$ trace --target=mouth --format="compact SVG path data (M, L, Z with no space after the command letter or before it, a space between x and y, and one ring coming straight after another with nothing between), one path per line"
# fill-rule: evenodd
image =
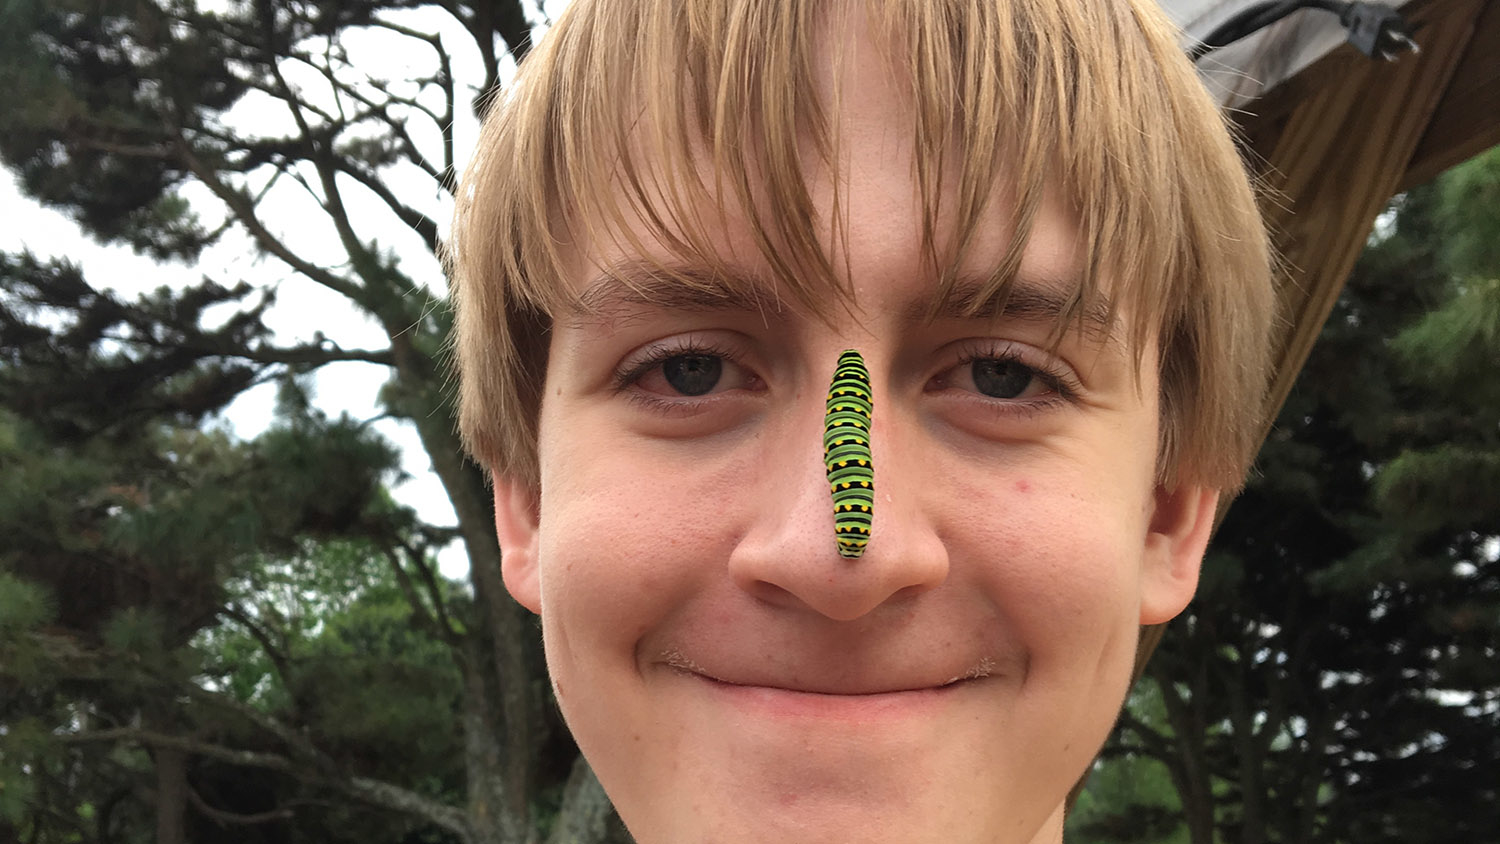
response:
M676 672L707 683L731 693L759 694L797 698L864 701L896 700L905 697L939 694L965 684L992 676L995 672L995 662L988 658L982 659L958 674L941 674L937 680L894 681L877 679L841 682L821 681L804 682L769 678L727 677L706 669L677 651L667 651L661 655L661 662Z

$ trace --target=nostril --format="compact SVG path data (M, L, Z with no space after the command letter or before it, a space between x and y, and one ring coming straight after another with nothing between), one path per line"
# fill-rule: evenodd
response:
M807 606L792 591L768 580L756 579L742 584L742 588L759 602L774 607L787 609Z

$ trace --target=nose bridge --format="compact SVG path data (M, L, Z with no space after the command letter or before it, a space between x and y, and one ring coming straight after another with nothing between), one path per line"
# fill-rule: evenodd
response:
M920 508L919 497L899 488L915 479L901 477L911 465L888 446L891 438L901 436L898 412L882 416L879 373L840 391L841 378L834 378L827 393L806 391L784 436L795 443L777 443L775 456L768 455L768 487L760 491L755 527L746 533L730 559L731 576L741 588L771 603L800 605L832 619L853 621L894 598L939 585L947 577L947 553ZM846 406L857 395L849 390L862 390L865 412ZM881 454L892 455L888 466L882 465Z

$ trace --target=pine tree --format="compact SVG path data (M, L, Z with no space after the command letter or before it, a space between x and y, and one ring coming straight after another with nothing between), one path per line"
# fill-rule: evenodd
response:
M394 447L351 418L328 419L309 407L295 377L286 376L280 421L252 442L240 442L199 424L255 376L246 366L204 359L155 325L130 323L155 305L156 296L124 308L85 284L72 266L23 258L0 263L0 496L0 740L0 822L27 841L208 840L215 825L242 827L291 820L298 805L334 808L299 812L298 835L322 827L331 834L304 840L367 840L391 827L347 806L408 805L407 814L459 841L467 831L452 804L461 790L458 731L451 721L461 685L447 643L422 623L468 601L431 577L433 537L385 492L398 470ZM120 339L147 326L161 343L136 346ZM196 301L204 307L234 294L206 284ZM185 305L174 299L180 321L195 326L202 312ZM254 335L247 322L217 331ZM288 588L271 592L265 581L279 577ZM361 698L358 691L388 693L386 698Z
M121 488L107 495L79 480L104 519L138 495L134 465L175 471L173 443L247 386L351 360L382 365L391 375L379 397L385 413L414 427L457 516L457 526L410 525L405 537L456 537L469 556L471 573L463 601L439 590L423 548L395 548L411 613L444 645L462 686L454 722L462 767L462 792L434 802L410 788L378 799L470 844L602 840L609 806L600 788L562 733L548 699L535 623L502 589L488 491L480 469L465 461L454 432L442 348L450 322L440 296L394 256L398 239L434 255L442 248L437 218L455 186L456 130L467 113L481 114L506 65L525 56L533 29L519 2L252 2L17 0L0 11L0 156L32 197L69 212L91 236L168 260L191 262L211 245L238 238L297 282L335 293L384 330L382 347L351 350L321 336L292 342L272 336L262 322L276 290L210 281L129 301L102 292L73 268L13 255L5 262L5 403L21 457L58 448L84 462L35 470L84 472L92 459ZM239 553L273 539L282 557L296 552L297 525L329 537L362 524L355 490L367 477L324 464L318 478L329 497L262 498L267 511L252 518L215 499L204 476L181 515L203 529L231 531ZM191 641L228 597L220 571L184 578L179 608L138 617L138 627ZM310 196L322 215L324 254L314 257L292 247L294 234L269 209L287 188ZM377 37L428 62L408 78L387 78L351 59L351 42ZM276 459L321 461L308 438L294 432L278 445L191 444L210 462L250 461L257 449L286 448ZM207 570L222 564L144 516L136 528L141 553L161 546ZM13 580L49 571L31 547L5 550ZM266 721L270 745L256 750L301 758L296 732ZM71 618L73 594L52 590L53 615ZM78 512L48 514L55 542ZM336 419L306 434L338 437ZM470 56L479 57L472 79L458 76ZM26 588L12 596L37 612ZM119 747L151 744L122 734ZM199 614L195 622L176 618L178 609ZM347 431L344 446L357 445L358 431Z
M1143 692L1162 703L1161 715L1130 706L1108 751L1111 757L1161 763L1173 781L1191 842L1478 842L1500 827L1499 781L1484 773L1500 756L1500 426L1500 251L1500 152L1498 148L1395 200L1354 273L1259 457L1256 475L1231 509L1210 549L1198 597L1149 663Z

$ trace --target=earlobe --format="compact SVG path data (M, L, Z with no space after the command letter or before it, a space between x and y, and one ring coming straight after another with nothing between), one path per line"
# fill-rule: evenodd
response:
M1164 623L1179 614L1187 605L1196 590L1202 559L1213 528L1219 493L1217 489L1200 486L1185 485L1172 490L1160 487L1156 490L1152 517L1147 534L1142 569L1140 624L1145 625Z
M535 613L540 613L540 594L538 568L539 505L538 493L532 485L509 477L497 476L494 483L494 504L497 534L501 550L501 565L503 581L511 596L520 604Z

